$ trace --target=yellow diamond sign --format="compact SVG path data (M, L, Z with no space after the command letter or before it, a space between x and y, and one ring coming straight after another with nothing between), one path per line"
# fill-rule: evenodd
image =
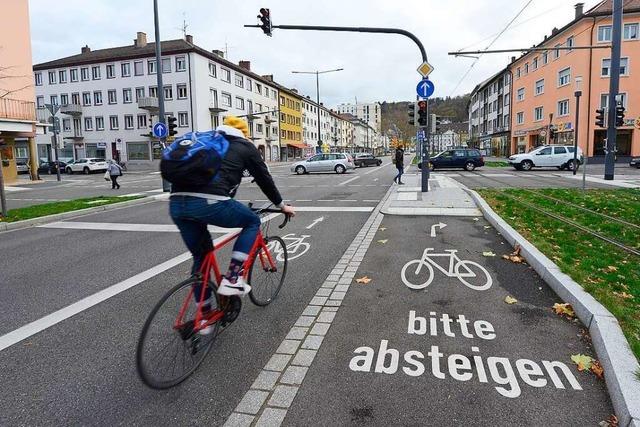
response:
M434 69L432 65L425 61L417 68L418 73L424 78L426 78Z

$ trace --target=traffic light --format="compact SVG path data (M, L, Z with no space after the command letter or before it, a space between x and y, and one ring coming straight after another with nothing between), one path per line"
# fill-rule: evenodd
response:
M618 103L616 107L615 118L616 122L615 120L616 127L619 127L624 125L625 111L625 109L621 103Z
M602 108L600 109L596 109L596 118L595 125L599 127L605 127L605 110L606 109Z
M266 35L271 36L272 36L272 26L270 14L270 9L266 8L261 8L259 11L260 15L257 16L261 23L260 27Z
M427 126L428 122L427 111L427 101L423 100L417 102L418 112L418 125L421 126Z
M407 105L408 109L408 114L409 118L408 123L413 126L416 126L416 120L415 116L416 112L416 107L417 107L416 103L410 103Z
M550 126L549 131L549 139L551 140L555 140L556 133L556 129L552 126Z
M440 124L441 126L441 120L436 114L432 114L432 132L435 133L440 133L441 131Z
M168 137L172 137L178 133L176 130L177 126L176 120L177 122L177 120L175 116L170 116L167 118L168 132Z

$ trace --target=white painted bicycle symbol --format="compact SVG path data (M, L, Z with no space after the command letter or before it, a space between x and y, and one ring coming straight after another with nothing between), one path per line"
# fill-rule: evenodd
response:
M423 253L422 258L410 261L404 265L401 271L401 277L404 284L409 288L418 290L426 288L433 281L434 275L434 266L448 277L455 277L466 286L474 290L485 290L491 287L492 283L492 279L488 271L478 263L468 260L461 260L456 254L458 251L454 249L444 251L444 253L433 253L434 248L426 248ZM432 259L437 257L449 257L449 262L448 269L444 269ZM423 268L426 268L428 276L424 280L419 276Z
M285 241L288 255L288 260L292 260L300 257L306 253L310 248L310 244L303 241L311 235L302 235L296 238L294 232L280 237ZM268 248L275 254L278 261L284 261L284 259L281 249L280 251L281 246L275 247L276 241L268 244Z

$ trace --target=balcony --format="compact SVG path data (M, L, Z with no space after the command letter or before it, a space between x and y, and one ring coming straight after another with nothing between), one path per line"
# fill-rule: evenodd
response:
M277 138L275 136L271 135L268 136L264 139L269 143L277 141Z
M216 114L228 111L227 109L219 107L217 103L216 101L216 103L212 103L209 105L209 109L210 113Z
M252 121L258 118L259 116L255 115L253 111L249 111L246 117L248 121Z
M276 122L277 120L267 115L265 115L264 120L265 124L270 124Z
M149 111L150 112L157 112L159 109L158 97L140 97L138 100L138 108Z
M22 120L36 122L36 110L34 102L13 99L3 98L0 101L0 119Z
M81 116L82 114L82 106L79 104L69 104L65 105L60 106L60 112L67 115L74 116Z
M73 130L72 133L73 131L72 135L62 137L65 139L69 139L75 141L81 141L85 138L84 137L81 130Z

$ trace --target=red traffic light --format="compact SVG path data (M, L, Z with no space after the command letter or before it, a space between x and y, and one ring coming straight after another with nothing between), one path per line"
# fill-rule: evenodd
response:
M426 110L427 108L427 102L423 100L422 100L417 103L419 110Z
M268 18L269 16L269 9L265 8L261 8L259 11L261 15Z

